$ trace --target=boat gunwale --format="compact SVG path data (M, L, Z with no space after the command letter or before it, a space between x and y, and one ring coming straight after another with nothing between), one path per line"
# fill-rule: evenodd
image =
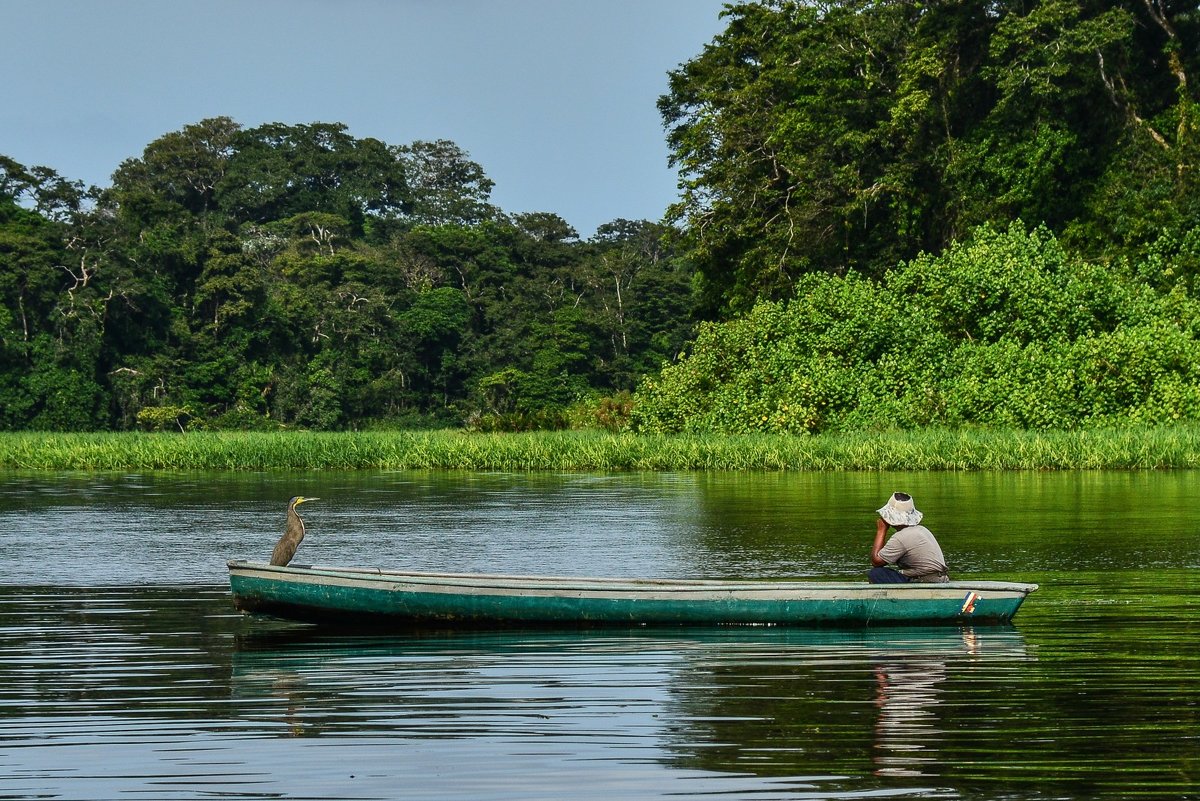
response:
M406 571L379 568L308 565L278 566L242 560L230 560L227 565L231 573L235 571L275 574L282 581L323 578L373 582L400 583L448 588L546 591L681 592L713 591L730 592L842 591L909 592L945 590L1011 593L1025 596L1040 588L1037 584L986 580L956 581L942 583L910 582L891 584L871 584L864 582L825 582L796 579L778 580L643 578L430 572L426 571Z

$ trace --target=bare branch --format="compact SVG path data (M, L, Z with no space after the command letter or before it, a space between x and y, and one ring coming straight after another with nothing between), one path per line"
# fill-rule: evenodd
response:
M1118 74L1115 79L1109 77L1106 71L1104 57L1102 51L1098 49L1097 54L1101 79L1109 91L1110 99L1117 108L1125 112L1131 123L1148 133L1154 141L1160 145L1164 150L1171 151L1171 145L1157 130L1138 114L1132 103L1122 99L1129 96L1127 87L1122 77ZM1146 0L1148 4L1152 0Z

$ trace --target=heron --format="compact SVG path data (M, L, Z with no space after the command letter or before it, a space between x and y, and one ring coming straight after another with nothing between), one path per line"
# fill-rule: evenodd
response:
M305 535L305 525L296 508L302 503L319 499L301 496L295 496L288 501L286 530L275 546L269 564L277 566L285 566L291 561Z

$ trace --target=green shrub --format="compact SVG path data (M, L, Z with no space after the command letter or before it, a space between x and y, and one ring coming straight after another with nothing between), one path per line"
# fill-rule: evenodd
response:
M1131 272L1071 260L1050 233L1017 225L1002 233L985 226L939 257L923 256L893 269L879 283L855 276L810 275L798 283L796 297L788 303L762 303L740 319L702 326L691 352L641 382L632 413L634 431L664 433L806 433L935 427L966 428L1073 429L1200 419L1200 305L1180 288L1161 294Z
M137 415L138 422L150 431L164 431L177 430L181 432L185 431L190 421L194 419L194 414L190 406L181 406L164 405L162 406L146 407L140 410Z
M566 417L570 428L577 430L599 430L617 433L629 431L633 402L632 392L623 390L613 395L588 398L577 403L568 410Z

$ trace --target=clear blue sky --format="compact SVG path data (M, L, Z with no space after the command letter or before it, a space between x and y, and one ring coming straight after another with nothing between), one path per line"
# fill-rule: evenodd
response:
M27 166L45 165L70 178L106 187L121 160L139 155L154 138L210 116L228 115L248 128L266 122L342 122L353 135L401 145L420 139L451 139L468 151L496 184L492 200L507 212L548 211L560 214L587 239L598 225L616 218L658 219L677 193L655 100L667 90L667 72L696 55L722 28L722 0L193 0L0 0L0 30L4 30L4 76L0 84L0 152Z

